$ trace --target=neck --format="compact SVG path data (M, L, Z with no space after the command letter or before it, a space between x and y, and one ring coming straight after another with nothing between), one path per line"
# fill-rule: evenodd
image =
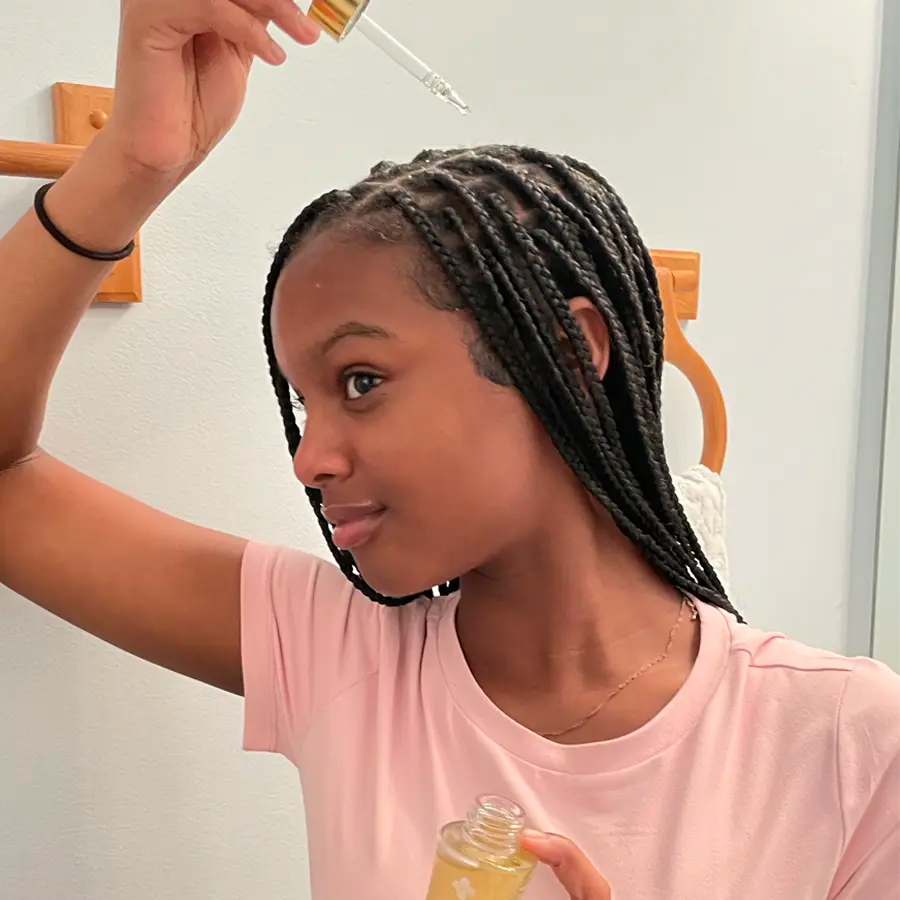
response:
M460 643L474 675L488 693L582 694L614 686L661 653L679 614L683 597L655 573L631 542L620 533L609 516L581 491L574 506L541 516L545 525L489 563L463 577L457 624ZM696 625L688 619L680 624L678 636L664 670L688 673L696 652Z

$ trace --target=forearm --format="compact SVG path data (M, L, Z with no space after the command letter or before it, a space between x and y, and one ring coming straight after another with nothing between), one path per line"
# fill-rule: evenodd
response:
M38 441L51 380L75 328L112 266L75 255L57 244L30 210L0 241L0 471L32 450ZM82 158L47 194L46 211L59 229L78 244L91 250L110 251L125 246L169 191L157 178L130 172L100 137L87 149Z

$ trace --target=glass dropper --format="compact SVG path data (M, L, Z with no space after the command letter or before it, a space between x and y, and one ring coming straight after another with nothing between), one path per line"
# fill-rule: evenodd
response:
M370 0L312 0L308 14L316 22L336 41L341 41L353 31L358 31L367 37L372 43L420 82L433 94L453 106L462 114L469 114L470 108L447 81L371 19L366 13Z

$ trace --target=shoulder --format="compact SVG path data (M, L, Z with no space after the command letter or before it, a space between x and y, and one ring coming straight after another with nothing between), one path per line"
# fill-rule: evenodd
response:
M836 701L841 708L848 710L863 706L868 708L877 716L893 718L893 725L900 724L900 676L884 664L866 657L848 657L832 651L812 647L776 632L765 632L731 622L731 652L733 657L743 658L743 665L763 678L780 679L802 693L804 687L821 694L826 685L830 686L825 692L829 702Z
M278 545L250 542L245 551L242 569L242 604L247 611L260 607L269 610L279 631L335 641L356 637L355 643L369 645L365 656L370 658L378 645L385 639L392 643L394 637L423 630L433 605L428 599L399 607L389 607L372 601L355 588L347 576L331 561L305 551Z
M732 623L730 670L746 688L744 699L764 721L774 725L788 741L795 756L816 746L827 747L847 823L860 816L889 773L895 772L900 755L900 676L882 663L869 658L845 656L805 645L779 634L763 632Z
M243 588L245 592L258 591L270 595L302 596L311 592L329 595L346 595L349 600L354 592L350 583L334 564L321 558L315 554L275 544L249 542L245 549L242 570Z
M365 597L333 563L313 554L277 545L250 543L245 549L242 567L241 613L241 638L245 701L245 748L279 751L297 764L300 748L316 716L332 705L341 695L374 677L389 677L394 669L422 652L430 609L428 601L398 608L382 606ZM403 671L414 671L408 664Z
M855 659L847 678L839 709L837 733L837 761L844 810L848 831L864 813L870 797L879 794L900 800L900 675L873 659Z
M884 664L866 657L849 657L830 651L812 647L778 633L761 631L734 623L729 616L731 633L731 662L737 669L745 669L749 677L764 683L779 701L791 707L801 706L820 712L830 709L834 712L836 724L840 731L895 734L900 746L900 676Z

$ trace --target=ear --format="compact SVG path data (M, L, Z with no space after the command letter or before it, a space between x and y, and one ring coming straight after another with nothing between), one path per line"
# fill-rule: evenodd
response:
M582 332L590 350L593 364L601 379L605 377L609 364L611 348L608 325L603 315L590 300L584 297L577 297L569 300L569 307L571 312Z

